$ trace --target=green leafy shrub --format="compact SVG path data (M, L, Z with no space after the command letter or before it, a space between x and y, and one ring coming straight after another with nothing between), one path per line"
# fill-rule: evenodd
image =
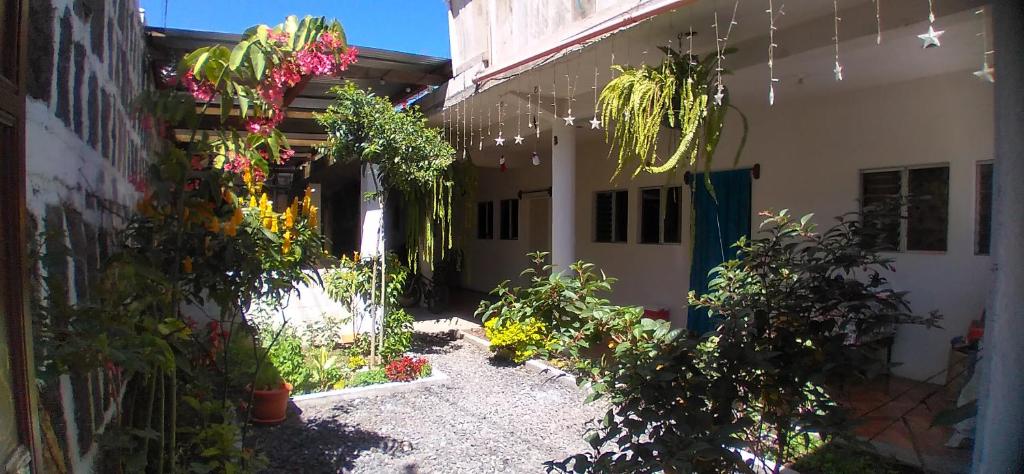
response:
M508 281L502 282L491 294L499 297L494 303L482 302L476 313L497 335L508 336L508 341L501 340L493 346L496 351L512 347L516 357L568 358L580 373L589 373L592 369L592 363L614 346L616 339L638 323L642 317L642 309L613 305L601 295L610 292L614 279L596 271L593 264L578 261L572 265L570 275L554 271L552 265L545 265L547 254L543 252L529 253L533 266L520 274L531 282L527 287L511 287ZM546 337L537 337L537 331L543 331Z
M346 385L350 387L357 387L373 385L386 383L390 381L387 376L383 368L377 368L356 372Z
M534 318L526 318L523 322L508 320L500 321L496 317L486 321L484 325L486 336L490 342L490 349L498 355L512 360L517 363L521 363L533 357L537 352L536 348L543 347L548 339L547 331L544 324Z
M409 350L411 343L413 317L401 307L399 301L410 270L402 265L395 254L389 253L386 262L386 310L382 321L376 321L377 304L373 304L361 314L355 310L360 302L370 302L373 295L379 290L380 258L360 258L358 254L342 257L337 266L327 271L324 279L325 287L329 297L345 305L353 312L353 322L356 323L366 317L374 319L371 325L372 330L370 334L357 334L353 347L358 353L367 358L371 365L388 362Z
M707 309L721 321L715 330L698 340L668 329L667 323L644 319L624 332L622 326L611 326L614 357L577 352L593 361L590 382L595 397L605 397L612 405L599 427L588 432L587 439L594 451L547 464L551 469L578 472L751 472L731 448L741 447L782 466L812 447L818 438L829 441L850 436L846 411L831 398L831 388L884 367L872 336L900 324L935 325L938 315L923 317L912 315L904 293L890 289L882 272L893 270L891 261L866 244L859 221L843 215L834 227L817 234L808 216L795 221L784 211L778 214L766 213L757 238L739 240L740 258L713 270L708 295L690 295L690 304Z
M905 465L893 459L886 458L876 454L862 450L850 445L838 443L829 443L816 450L796 460L793 464L793 468L803 474L911 474L922 473L920 469Z
M344 376L341 363L337 355L324 347L313 349L306 360L311 373L310 381L314 391L319 392L328 390L332 388L340 381L344 379Z
M307 362L302 342L293 329L285 326L267 353L267 359L269 363L275 366L284 380L293 385L293 389L297 394L308 393L314 389L312 369Z

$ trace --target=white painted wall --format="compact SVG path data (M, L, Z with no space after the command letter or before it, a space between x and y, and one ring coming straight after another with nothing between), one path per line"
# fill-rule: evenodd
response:
M858 208L859 170L881 167L941 163L950 164L949 251L940 253L894 253L897 271L891 278L894 288L909 291L914 310L923 314L935 308L945 315L944 329L901 328L892 359L903 364L895 373L920 380L946 367L950 337L965 334L969 320L980 317L991 282L990 257L974 255L975 162L993 158L992 88L964 72L832 95L794 99L767 110L761 101L738 104L750 117L751 131L740 167L762 164L762 177L753 183L752 227L758 224L757 211L788 208L795 214L814 212L820 225L828 226L832 217ZM602 132L577 129L576 250L578 258L593 262L619 280L612 300L618 303L670 309L675 324L685 324L684 298L689 285L689 232L684 227L682 244L639 244L639 188L682 182L682 176L646 176L609 180L614 170ZM479 241L473 227L465 245L467 266L466 279L468 287L486 292L501 280L514 278L525 267L530 218L520 214L520 241ZM593 193L611 189L629 189L629 234L627 243L593 243ZM517 189L547 187L551 182L548 162L539 168L514 167L504 174L493 168L482 168L479 177L479 200L513 197ZM727 133L718 155L716 169L730 168L737 134L735 124ZM688 196L683 202L684 210L689 209ZM521 204L521 214L529 207Z

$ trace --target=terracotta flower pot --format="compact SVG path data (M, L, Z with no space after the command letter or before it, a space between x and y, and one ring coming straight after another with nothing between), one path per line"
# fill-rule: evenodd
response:
M254 422L262 424L275 424L284 421L286 417L286 413L292 385L288 383L283 383L280 388L272 390L254 390L253 395L253 401L252 418Z

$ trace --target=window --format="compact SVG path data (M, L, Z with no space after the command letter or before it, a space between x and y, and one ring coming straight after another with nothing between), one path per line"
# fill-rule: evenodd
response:
M975 252L979 255L988 255L990 250L992 215L992 202L993 184L992 179L993 167L993 163L990 162L978 163L977 170L976 226L975 239Z
M500 220L500 239L505 240L517 240L519 227L519 199L509 199L500 201L501 222Z
M931 166L878 171L866 171L861 173L861 201L864 224L864 237L868 245L876 245L883 250L896 251L904 250L919 251L945 251L947 247L949 166ZM901 212L905 212L905 222L901 217Z
M628 225L628 191L606 191L596 193L595 202L595 242L626 242Z
M493 239L493 203L492 201L478 203L477 230L477 239Z
M641 189L640 216L640 243L654 244L659 243L681 243L681 187L669 187L665 188Z

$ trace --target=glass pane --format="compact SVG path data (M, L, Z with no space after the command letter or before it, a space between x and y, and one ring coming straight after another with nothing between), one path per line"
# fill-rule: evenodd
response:
M509 238L513 240L518 239L519 235L519 199L509 200L510 204L510 217L509 222L510 230L510 234Z
M491 239L493 236L493 202L482 202L478 204L478 215L477 220L478 228L477 237L480 239Z
M640 243L660 243L660 231L661 189L645 189L641 191L641 203L640 208L641 216Z
M681 217L682 207L681 205L682 187L671 187L666 189L664 224L664 235L663 242L668 243L681 243Z
M908 174L908 201L907 250L945 251L947 247L948 207L948 166L931 168L911 169Z
M976 254L988 255L990 251L992 213L992 202L993 184L992 180L993 164L991 163L978 164L977 199L976 246Z
M595 203L595 241L600 242L612 242L612 192L601 192L596 194Z
M10 350L11 345L9 337L8 316L0 304L0 463L6 462L10 453L20 442L17 430L14 401L15 395L12 376L13 372ZM13 140L15 136L10 127L0 125L0 171L6 172L8 160L10 159L9 153L14 147ZM6 297L4 288L0 286L0 301L4 301ZM6 265L6 261L0 258L0 264ZM0 5L7 3L0 0ZM6 192L0 195L7 196Z
M615 233L614 237L616 242L627 242L628 222L628 191L617 191L615 194Z
M900 200L902 185L901 170L877 172L866 172L861 175L862 216L864 220L864 235L865 245L869 247L877 247L883 250L898 250L900 238Z

